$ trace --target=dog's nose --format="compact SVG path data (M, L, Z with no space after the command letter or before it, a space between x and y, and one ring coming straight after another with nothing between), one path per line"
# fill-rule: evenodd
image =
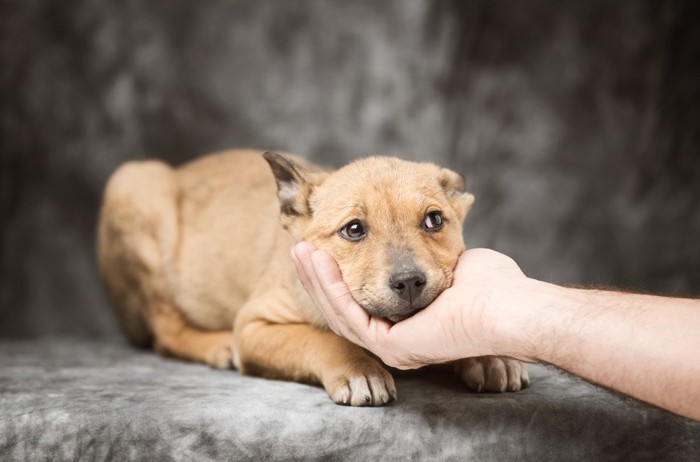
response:
M419 296L426 284L426 275L421 271L411 271L407 272L395 273L390 277L389 284L392 290L401 298L410 302Z

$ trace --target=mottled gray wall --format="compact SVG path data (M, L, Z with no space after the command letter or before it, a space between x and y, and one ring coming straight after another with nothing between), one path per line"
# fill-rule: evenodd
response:
M339 165L360 156L377 153L437 162L463 172L478 200L465 228L469 245L494 247L513 256L528 274L551 281L602 284L680 294L700 294L700 14L696 1L527 1L317 0L302 1L220 0L78 1L0 0L1 198L0 335L20 336L59 333L102 335L116 331L96 274L92 239L101 189L112 169L127 159L155 156L177 163L229 146L296 151L322 163Z

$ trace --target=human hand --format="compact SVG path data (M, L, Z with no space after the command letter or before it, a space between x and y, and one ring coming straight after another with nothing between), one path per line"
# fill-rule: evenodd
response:
M334 332L373 352L387 365L402 369L409 369L466 358L456 364L467 364L488 355L514 358L525 361L549 363L594 382L691 418L700 420L699 365L700 300L673 298L605 291L566 288L527 278L512 259L491 249L471 249L460 255L452 285L422 311L396 324L369 316L352 298L332 257L306 243L295 245L292 253L301 281ZM478 378L470 387L478 390L481 383L487 391L493 378L504 377L488 367L489 377L474 375L467 369L460 374L467 384ZM520 383L527 386L527 374L520 376ZM503 391L503 387L490 386L491 391ZM654 380L635 380L643 376Z
M315 249L309 243L301 242L292 249L292 256L302 283L316 305L323 313L334 332L373 352L387 365L401 369L413 369L429 364L442 363L463 358L490 355L516 355L504 340L499 326L514 300L507 296L510 288L523 284L528 280L514 261L505 255L486 249L467 250L461 255L456 268L453 284L426 308L406 320L393 324L385 319L370 316L352 297L342 278L337 265L329 254Z

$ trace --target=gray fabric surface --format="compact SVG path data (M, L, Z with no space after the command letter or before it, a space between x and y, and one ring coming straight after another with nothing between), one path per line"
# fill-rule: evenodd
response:
M531 367L532 387L516 394L479 394L467 392L450 374L435 370L396 374L400 400L386 408L352 408L333 405L322 389L312 386L240 376L237 372L213 370L205 366L160 358L151 352L132 349L117 339L110 341L46 339L33 341L5 341L0 344L0 459L5 460L205 460L326 459L387 460L411 458L437 460L700 460L700 424L613 394L544 367Z

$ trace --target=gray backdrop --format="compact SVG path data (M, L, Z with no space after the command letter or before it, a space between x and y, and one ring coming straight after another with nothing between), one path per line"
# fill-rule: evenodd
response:
M94 261L94 229L101 190L108 175L124 160L156 156L178 164L217 149L236 147L289 150L335 166L364 155L378 153L439 163L464 173L478 200L465 228L469 246L488 246L512 255L530 276L557 282L606 285L684 295L700 293L700 13L697 1L531 1L313 0L304 1L218 0L78 1L0 0L1 203L0 336L32 336L50 334L113 335L116 325L99 284Z

